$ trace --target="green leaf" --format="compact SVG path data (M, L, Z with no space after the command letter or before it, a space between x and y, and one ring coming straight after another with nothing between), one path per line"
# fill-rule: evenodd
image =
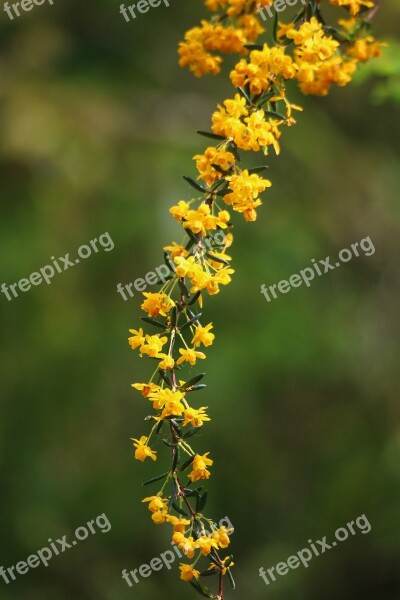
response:
M225 175L226 175L227 172L229 172L229 169L228 171L224 171L220 165L213 163L212 164L213 169L219 172L220 174Z
M207 384L199 384L191 387L190 389L186 390L189 394L189 392L198 391L206 388L207 386Z
M167 252L165 251L164 250L163 257L164 255L164 260L166 265L169 269L171 272L171 270L174 271L175 267L174 263L171 261L169 256Z
M242 88L238 87L239 88L236 88L239 93L239 94L243 96L250 106L253 106L253 104L250 98L246 92Z
M180 427L176 421L175 419L170 419L170 422L172 426L176 432L181 438L182 434L182 431Z
M255 173L256 174L260 173L268 169L268 166L260 166L258 167L253 167L248 169L249 174Z
M197 301L201 294L201 291L198 291L191 300L188 304L188 306L190 306L192 305Z
M183 471L189 467L192 463L195 457L195 455L193 455L186 461L183 464L180 468L180 471Z
M146 486L154 482L156 482L166 477L169 473L170 472L167 472L152 478L143 483L142 486Z
M273 30L272 32L274 41L276 45L279 45L278 34L277 36L278 24L278 13L276 10L275 12L273 24Z
M206 491L201 497L197 509L196 507L196 512L202 512L206 504L208 496L208 492Z
M198 433L200 428L192 427L183 435L183 439L186 439L193 436Z
M172 504L173 507L176 511L177 512L183 516L187 517L189 516L187 512L185 511L180 507L179 507L175 501L173 501Z
M201 131L200 132L199 130L195 132L205 137L217 140L226 140L226 137L215 134L211 132Z
M201 374L195 376L185 383L184 387L182 389L186 390L200 381L205 375L205 373L201 373Z
M277 118L284 121L286 120L286 117L275 111L266 110L264 111L267 116L271 116Z
M233 589L236 589L236 585L230 569L227 569L227 573L228 575L229 581Z
M261 50L263 49L263 45L257 44L245 44L244 47L249 50Z
M163 443L169 447L174 448L176 448L177 444L172 443L165 439L162 439Z
M204 586L197 580L193 579L188 582L194 587L194 589L204 597L212 599L216 597Z
M190 297L190 293L183 280L181 278L178 280L178 284L181 291L184 297L188 298Z
M212 260L219 263L230 266L230 262L225 259L223 259L219 257L217 257L208 252L206 254L207 258L208 257Z
M171 324L172 328L174 328L176 327L178 314L177 308L178 307L174 306L171 312Z
M192 178L185 176L183 176L183 179L188 183L195 189L203 193L207 193L207 190L204 188L194 180Z
M173 453L173 460L171 468L171 472L173 472L176 470L180 457L180 451L179 446L176 446L176 447Z
M162 329L166 329L167 325L159 322L159 321L156 320L149 317L141 317L141 320L154 326L158 327Z
M228 150L233 153L237 161L240 162L241 160L240 154L239 154L236 143L232 141L233 142L230 142L228 146Z
M172 387L172 383L171 382L168 378L165 372L160 369L159 368L158 372L160 376L164 381L170 388Z
M202 315L202 313L197 313L199 314L195 315L188 320L185 324L180 327L180 332L184 331L184 330L195 322L199 320L199 319Z

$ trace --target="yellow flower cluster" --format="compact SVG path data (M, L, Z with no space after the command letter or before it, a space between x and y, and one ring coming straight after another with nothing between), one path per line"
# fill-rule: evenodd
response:
M235 20L235 24L224 25L220 23L202 20L201 26L192 28L186 33L184 41L180 43L179 50L180 59L179 64L183 67L189 66L194 75L198 77L208 73L217 74L221 71L222 58L220 54L237 54L246 52L245 45L256 41L259 36L265 31L254 14L243 14ZM231 1L231 9L240 11L238 2L234 8L234 0Z
M145 498L154 523L172 525L172 540L191 562L180 566L181 579L190 582L202 596L223 600L223 579L225 575L234 586L231 572L233 556L221 557L222 551L228 547L230 531L216 527L215 522L204 515L207 495L202 485L210 478L213 461L207 452L200 454L192 448L191 439L210 419L206 407L196 403L198 394L190 395L206 387L202 381L205 373L187 373L207 359L205 352L215 340L212 323L202 324L203 296L218 294L221 286L228 285L234 272L227 250L233 243L231 216L227 209L241 213L246 221L255 221L261 202L260 196L272 183L259 175L266 167L244 168L240 152L261 151L266 156L271 146L278 155L282 127L294 125L293 110L303 110L289 101L286 92L287 81L296 80L304 94L326 95L333 84L341 86L349 82L358 64L379 55L382 46L373 38L367 18L374 1L330 0L331 4L347 9L350 18L340 20L333 26L327 26L318 0L309 0L289 23L275 23L272 43L253 44L264 31L258 19L257 7L272 6L273 0L205 0L205 4L214 14L211 19L188 31L179 47L180 65L189 67L196 75L219 72L223 53L247 54L246 58L241 58L229 75L236 91L213 111L211 132L198 132L214 142L193 157L196 168L195 178L184 177L195 191L190 199L178 201L168 212L182 226L183 240L164 247L164 256L171 273L158 292L145 293L141 307L146 316L142 318L150 332L142 328L130 330L129 344L132 349L153 361L154 370L148 382L131 384L150 404L152 412L145 418L150 424L150 433L132 439L135 459L157 461L163 443L171 453L171 464L167 471L145 483L160 486L156 494ZM203 574L219 576L219 595L212 594L202 581ZM211 560L208 570L202 572L195 567L204 555Z
M374 8L374 2L370 0L330 0L331 4L340 7L348 8L353 16L357 15L363 7L370 8Z

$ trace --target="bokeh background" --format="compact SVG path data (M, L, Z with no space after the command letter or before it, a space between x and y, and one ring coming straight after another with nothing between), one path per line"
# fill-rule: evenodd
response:
M149 367L127 345L128 328L139 325L139 294L126 303L116 291L117 284L134 281L162 262L161 247L175 238L177 229L168 214L170 204L191 195L181 175L194 175L191 157L205 147L195 129L208 129L214 105L232 93L227 76L197 80L177 66L176 47L185 30L206 14L200 2L173 1L127 24L120 15L118 2L55 2L54 6L45 4L11 22L3 11L0 17L0 178L1 182L0 283L13 283L46 265L51 256L63 256L108 230L116 249L101 253L10 302L1 294L0 565L14 565L43 546L105 512L113 530L93 537L7 586L0 580L1 600L107 600L189 598L197 595L166 568L130 589L121 578L122 569L135 569L169 547L169 528L154 528L143 505L141 482L154 474L153 465L134 463L130 437L145 433L146 406L129 384L146 379ZM399 325L399 161L400 51L395 41L380 62L364 69L356 84L333 92L327 99L295 97L306 108L296 126L284 132L281 156L268 158L273 188L267 192L257 223L236 222L233 254L236 272L232 285L206 303L207 319L214 322L218 341L208 353L208 388L202 397L214 419L196 443L215 458L208 508L217 520L227 514L237 529L231 545L236 558L238 590L226 598L320 600L363 598L397 600L400 595L400 437L398 391ZM303 568L295 570L267 588L258 575L259 567L269 568L304 547L309 539L319 539L364 513L373 527L368 535L359 534ZM369 235L377 251L372 257L361 257L269 304L260 293L260 283L272 284ZM400 23L400 1L385 2L374 22L381 38L395 40Z

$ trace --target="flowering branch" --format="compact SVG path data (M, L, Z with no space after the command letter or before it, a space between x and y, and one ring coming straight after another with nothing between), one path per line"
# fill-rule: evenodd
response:
M268 153L271 147L279 154L281 128L296 124L293 112L303 110L289 100L286 91L286 82L295 79L304 94L326 95L334 84L343 86L349 83L359 64L380 54L381 45L370 35L368 19L377 3L367 0L330 0L330 4L347 9L349 18L340 20L333 26L327 26L321 11L321 1L309 0L289 23L281 23L275 14L272 36L273 45L255 43L265 31L260 22L260 8L272 6L272 0L205 0L206 6L215 13L213 17L187 32L179 48L180 64L188 67L197 76L220 71L223 53L245 54L229 75L237 92L213 113L211 132L197 132L214 142L195 158L198 178L184 177L196 193L189 201L181 200L169 210L173 218L181 224L185 235L181 243L174 242L164 248L165 262L172 271L158 293L144 293L143 310L147 315L143 320L156 333L145 333L143 328L130 331L129 345L154 362L154 371L149 382L132 384L152 405L153 413L146 417L151 426L149 435L134 439L135 459L157 461L156 440L171 449L171 464L167 471L143 484L161 486L155 494L145 498L155 524L169 523L173 529L172 540L191 562L180 564L181 579L188 582L203 596L217 600L224 600L223 580L226 575L234 588L232 574L233 556L219 556L228 546L231 529L216 526L215 522L204 515L208 494L198 483L208 479L213 461L207 452L200 454L191 447L191 440L210 419L206 407L188 401L190 394L205 389L202 372L187 379L187 370L207 358L203 350L214 343L213 323L202 324L203 294L214 295L232 280L231 257L226 253L233 241L231 216L226 207L242 214L246 221L256 221L261 195L272 183L260 175L266 167L242 168L242 152L250 151ZM218 575L217 596L204 585L203 578ZM202 572L197 567L202 557L207 557L210 562Z

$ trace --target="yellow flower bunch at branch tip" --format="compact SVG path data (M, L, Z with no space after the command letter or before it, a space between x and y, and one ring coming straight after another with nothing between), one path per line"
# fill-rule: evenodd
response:
M135 458L142 462L147 459L156 462L164 449L170 456L169 469L145 482L156 492L144 499L155 525L166 524L172 528L172 539L187 560L179 566L181 580L188 582L203 596L216 600L224 600L226 577L234 588L232 573L233 556L224 554L229 545L232 530L219 527L205 514L207 495L204 485L211 476L213 461L208 451L194 449L195 436L211 419L209 409L198 401L198 393L206 387L203 381L205 373L199 371L216 338L213 323L202 321L204 298L215 295L233 279L232 257L226 253L233 243L231 214L239 213L246 222L255 222L262 195L273 184L261 175L267 166L246 167L242 153L261 151L265 157L272 148L277 155L280 151L280 139L284 128L295 125L294 111L302 111L288 96L288 88L296 80L302 93L326 96L333 85L342 86L349 84L359 64L380 55L382 44L372 36L370 20L379 4L369 0L308 0L301 4L300 11L286 22L280 22L276 13L271 32L265 32L258 9L266 7L273 11L273 0L204 0L212 16L187 32L179 47L180 64L198 76L220 73L223 54L238 54L240 59L229 75L233 88L229 98L218 104L211 118L211 131L198 131L208 139L208 145L193 157L196 174L184 178L194 191L190 198L176 201L169 211L182 230L183 240L164 246L164 258L170 272L156 293L144 293L141 308L145 314L143 327L130 330L129 346L141 356L150 359L153 370L147 381L131 384L152 411L145 419L149 426L148 434L132 439ZM322 11L329 3L341 10L341 18L329 25ZM217 592L212 592L202 579L208 575L218 576ZM205 557L208 563L202 569L198 566ZM269 36L259 44L258 38L265 33Z

